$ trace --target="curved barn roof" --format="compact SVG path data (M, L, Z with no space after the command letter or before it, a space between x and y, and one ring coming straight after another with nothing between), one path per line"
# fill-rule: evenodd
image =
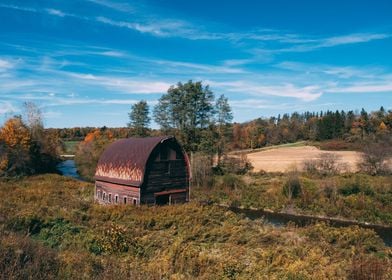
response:
M136 186L140 186L143 182L146 165L149 158L152 152L156 146L165 141L171 139L175 138L171 136L165 136L161 137L135 138L120 139L116 141L108 146L103 153L100 158L97 165L95 176L96 179L110 182Z

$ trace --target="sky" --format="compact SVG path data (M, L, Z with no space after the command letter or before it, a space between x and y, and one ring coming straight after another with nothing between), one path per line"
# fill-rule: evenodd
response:
M43 113L46 127L105 126L114 127L126 126L131 105L145 99L152 108L171 85L190 80L201 81L211 89L217 97L223 94L228 97L236 123L285 113L328 110L376 110L382 105L387 109L392 109L392 1L336 0L259 1L251 0L196 0L125 1L114 0L0 0L0 123L14 115L23 113L23 102L31 101L38 105Z

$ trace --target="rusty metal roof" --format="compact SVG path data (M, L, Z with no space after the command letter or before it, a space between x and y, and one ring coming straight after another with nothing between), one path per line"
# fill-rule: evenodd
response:
M140 186L143 182L146 165L149 158L152 152L157 145L169 139L175 139L171 136L164 136L160 137L134 138L121 139L116 141L108 146L102 154L98 162L96 170L95 177L98 180L134 186Z

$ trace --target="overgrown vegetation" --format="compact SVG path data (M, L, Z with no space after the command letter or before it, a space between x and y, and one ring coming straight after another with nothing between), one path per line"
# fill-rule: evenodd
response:
M60 144L59 139L56 134L45 132L40 110L32 103L24 103L25 116L16 116L8 119L0 129L0 177L13 177L48 172L55 172L58 159L58 153Z
M228 174L214 177L215 183L213 187L194 187L191 192L194 199L228 205L241 206L247 208L271 209L275 211L292 212L300 214L319 215L342 218L388 225L392 226L392 176L371 176L363 174L350 174L327 176L314 176L291 171L286 174L250 174L241 176Z
M0 182L0 195L8 198L0 201L0 274L3 279L10 279L34 277L34 279L226 279L256 279L260 277L271 279L345 279L356 276L358 266L368 276L376 275L380 279L390 279L392 275L392 251L383 244L373 231L356 227L334 228L322 223L300 228L292 226L276 228L262 222L249 220L226 209L214 206L203 206L194 202L182 205L160 207L102 206L93 203L93 185L54 175L42 175L20 180ZM234 192L249 184L246 177L235 175L237 183L230 186ZM365 265L367 261L377 264L377 271ZM309 189L309 184L300 177L304 189ZM220 181L223 187L228 182ZM277 191L281 195L281 187Z

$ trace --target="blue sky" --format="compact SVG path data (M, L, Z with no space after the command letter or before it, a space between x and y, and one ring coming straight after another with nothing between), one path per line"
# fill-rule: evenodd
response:
M231 1L183 1L177 0L143 1L91 0L36 1L0 0L0 122L15 114L22 114L21 104L25 101L33 101L43 109L46 127L101 126L126 126L131 105L144 98L153 108L159 98L169 87L179 81L202 80L218 96L223 93L228 97L234 113L234 121L240 122L281 113L343 109L374 110L382 106L392 110L392 1L331 0L327 1L255 1L251 0Z

